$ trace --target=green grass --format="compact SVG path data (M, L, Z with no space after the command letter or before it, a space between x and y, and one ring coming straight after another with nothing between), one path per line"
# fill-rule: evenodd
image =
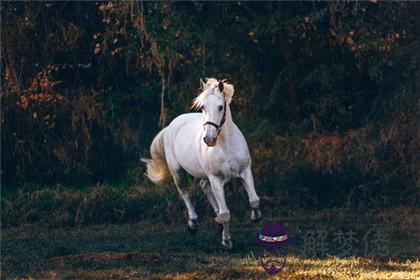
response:
M336 209L317 211L287 211L286 214L272 215L257 223L250 222L234 213L231 226L234 249L229 252L223 250L219 244L218 227L214 223L210 214L201 214L198 234L193 236L187 234L185 222L179 220L162 222L162 218L154 221L152 217L133 223L94 225L75 227L52 227L46 223L38 223L3 229L1 235L2 254L1 267L3 279L204 279L264 279L269 277L259 266L257 261L253 256L258 250L253 241L254 236L262 227L264 220L280 221L284 223L288 232L294 237L294 242L290 248L286 269L277 275L277 279L419 279L420 272L418 236L419 220L418 209L397 208L379 211L363 211ZM353 255L341 258L339 249L330 242L329 251L325 256L310 256L304 254L302 237L307 231L324 228L331 234L340 229L344 231L354 230L360 237L370 229L379 229L388 235L390 254L384 257L375 255L363 256L363 242L356 242ZM182 208L172 210L181 214Z
M129 187L121 186L99 185L87 188L76 190L59 185L50 188L26 190L24 189L19 189L15 192L2 196L1 201L1 209L2 227L17 226L30 223L45 223L52 227L73 226L78 226L90 224L113 223L131 222L141 220L155 213L162 213L162 211L171 211L181 205L176 192L169 188L152 186L140 187L135 186ZM161 216L164 222L164 216Z

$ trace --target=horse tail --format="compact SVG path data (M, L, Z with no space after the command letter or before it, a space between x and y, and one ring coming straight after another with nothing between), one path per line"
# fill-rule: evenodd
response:
M145 174L150 180L156 184L160 184L164 182L168 178L170 177L170 172L166 160L164 148L164 140L163 136L164 136L165 129L162 129L157 135L152 142L150 149L151 159L146 159L142 158L141 160L147 164L147 173Z

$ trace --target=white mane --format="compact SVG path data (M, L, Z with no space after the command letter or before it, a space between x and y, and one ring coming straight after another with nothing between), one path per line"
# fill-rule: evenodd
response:
M192 108L197 109L201 108L203 101L209 94L213 93L213 89L219 85L219 81L217 79L213 78L208 78L206 83L205 83L203 87L203 91L194 99L193 103ZM234 89L233 85L225 82L225 80L222 80L224 88L223 92L227 103L230 104L231 101L234 93Z

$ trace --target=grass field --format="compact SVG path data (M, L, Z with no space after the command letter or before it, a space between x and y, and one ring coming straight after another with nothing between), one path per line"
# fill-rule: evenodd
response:
M289 211L287 215L267 217L256 223L233 217L231 226L234 249L228 253L219 246L218 228L210 217L204 217L200 220L198 233L192 236L187 233L185 224L176 222L170 223L154 223L151 219L134 223L52 228L40 223L5 229L1 232L2 250L2 279L267 279L420 279L419 213L418 209L399 208L379 211L351 211L340 209L307 212L301 211ZM295 238L290 248L285 269L275 276L269 276L259 265L254 255L258 250L252 239L262 227L263 223L268 220L284 222L287 231ZM365 255L366 247L362 237L370 231L381 231L386 235L388 252L384 254L379 251L367 251L370 255ZM326 245L327 251L323 254L318 251L305 251L305 234L322 229L327 232ZM343 249L334 242L334 235L338 230L355 232L358 241L353 243L353 247L349 256L341 256Z

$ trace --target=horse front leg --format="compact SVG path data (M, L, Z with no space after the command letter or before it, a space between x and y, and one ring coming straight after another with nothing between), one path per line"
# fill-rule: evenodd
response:
M243 185L248 195L249 201L251 208L251 214L250 216L251 220L257 220L261 218L261 211L259 210L260 200L260 199L256 193L253 177L250 166L249 165L240 175Z
M229 225L230 219L230 212L226 204L224 190L225 181L212 175L209 179L211 187L211 190L217 203L218 209L217 218L216 216L215 221L223 226L222 235L222 239L221 243L225 248L230 249L232 248L232 241L231 241Z

